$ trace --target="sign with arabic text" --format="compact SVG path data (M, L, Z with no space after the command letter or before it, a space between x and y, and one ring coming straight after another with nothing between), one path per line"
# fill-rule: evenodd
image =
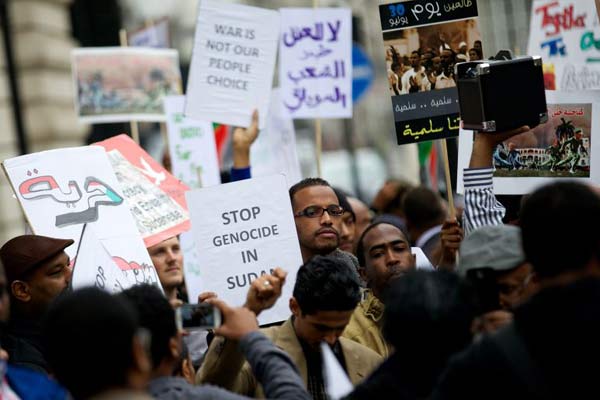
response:
M253 110L257 109L260 117L267 115L275 63L279 30L279 13L276 11L213 0L200 0L194 46L187 92L185 115L197 120L208 121L230 125L246 127L250 126ZM259 123L261 130L265 125L265 118L260 118Z
M119 258L123 263L123 269L138 270L142 265L153 266L150 258L128 206L121 186L114 172L104 148L97 146L58 149L29 154L5 160L2 164L15 194L23 209L31 229L34 234L58 238L73 239L75 244L65 249L71 259L75 259L84 226L93 227L95 236L112 258ZM153 268L144 270L147 275L147 282L157 282L156 273Z
M189 298L196 298L201 292L212 291L229 304L234 305L242 305L245 301L248 288L253 280L280 267L289 273L281 297L273 307L259 315L259 323L264 324L286 320L289 316L288 301L292 293L296 272L303 263L286 182L283 174L268 177L256 178L190 191L186 194L192 220L192 231L197 247L199 259L199 273L186 275L186 282Z
M379 10L383 34L389 93L392 98L392 107L398 144L404 144L452 137L456 137L460 129L458 95L454 73L454 66L457 62L468 61L477 45L481 54L481 39L478 26L476 0L447 1L435 0L414 0L380 5Z
M280 65L279 75L282 98L283 113L293 118L352 118L352 18L350 9L338 8L281 8Z

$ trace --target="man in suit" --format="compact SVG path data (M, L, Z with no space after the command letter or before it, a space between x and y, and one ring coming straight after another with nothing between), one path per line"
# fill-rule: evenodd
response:
M368 375L381 361L381 357L373 351L357 343L340 337L360 299L360 283L357 274L349 268L346 262L335 256L315 256L299 269L292 297L289 301L292 316L280 326L263 329L263 333L272 340L275 345L286 352L294 362L313 399L325 399L325 395L320 347L320 342L326 342L330 347L352 382L356 384ZM252 372L251 368L237 349L237 343L216 338L210 346L204 362L196 378L197 383L212 383L241 394L262 398L264 394ZM263 276L253 282L246 305L257 313L267 308L275 302L275 298L258 300L251 293L258 293L257 288L279 286L278 293L283 280L268 276Z
M435 251L439 252L441 233L442 226L446 217L446 212L439 196L429 188L422 186L414 189L408 192L404 200L404 207L406 218L406 226L412 242L414 246L421 248L433 265L437 265L439 260Z

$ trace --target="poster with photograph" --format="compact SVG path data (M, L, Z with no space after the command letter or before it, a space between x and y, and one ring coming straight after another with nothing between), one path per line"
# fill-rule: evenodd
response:
M281 8L281 23L279 77L282 101L281 105L283 114L295 119L304 118L352 118L352 16L350 8Z
M539 186L552 180L563 179L570 179L600 183L600 91L592 91L577 93L546 91L549 121L526 132L513 137L498 145L493 153L494 172L493 176L494 194L527 194ZM463 168L467 169L472 149L473 131L462 131L459 140L458 182L459 192L463 192Z
M81 48L72 50L72 68L76 97L76 108L80 121L86 123L98 123L135 121L165 121L163 109L163 96L181 94L181 77L177 50L127 47L103 47L101 48Z
M250 126L253 111L257 109L260 115L267 115L273 78L279 33L280 17L278 11L213 0L200 0L194 42L194 46L186 95L185 115L197 120L214 122L229 125L246 127ZM264 118L259 120L259 129L264 127Z
M125 199L123 191L104 149L99 146L82 147L58 149L29 154L5 160L2 164L16 197L21 205L33 234L74 240L75 244L65 249L71 259L75 259L84 225L92 226L95 235L111 257L123 260L136 275L140 273L148 278L144 281L158 281L154 268L139 269L141 265L149 266L153 265Z
M454 69L455 63L483 59L482 45L477 16L477 4L475 0L469 0L458 2L447 2L436 0L413 0L409 1L380 5L379 10L383 34L389 93L391 97L398 145L452 137L457 137L459 130L459 108Z

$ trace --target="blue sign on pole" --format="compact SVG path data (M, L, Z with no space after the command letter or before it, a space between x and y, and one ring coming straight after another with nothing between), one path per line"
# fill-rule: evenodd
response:
M354 43L352 49L353 77L352 91L353 103L356 104L366 93L374 81L374 69L373 64L366 53L358 44Z

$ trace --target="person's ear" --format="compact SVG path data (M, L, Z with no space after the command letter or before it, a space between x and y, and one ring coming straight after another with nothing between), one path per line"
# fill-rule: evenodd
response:
M185 380L192 385L196 384L195 383L195 370L193 365L189 357L187 359L183 360L181 369L182 375Z
M27 303L27 302L31 301L31 292L29 284L23 281L19 280L14 280L11 284L10 288L12 296L17 300Z
M293 297L291 297L289 301L289 306L290 310L295 317L299 317L301 311L299 306L295 298Z
M136 334L133 338L132 351L132 356L133 360L132 367L140 373L149 375L152 370L152 362L150 358L149 349L149 343L145 344L141 336Z
M367 272L366 267L359 267L358 270L359 275L361 279L365 282L367 282Z

